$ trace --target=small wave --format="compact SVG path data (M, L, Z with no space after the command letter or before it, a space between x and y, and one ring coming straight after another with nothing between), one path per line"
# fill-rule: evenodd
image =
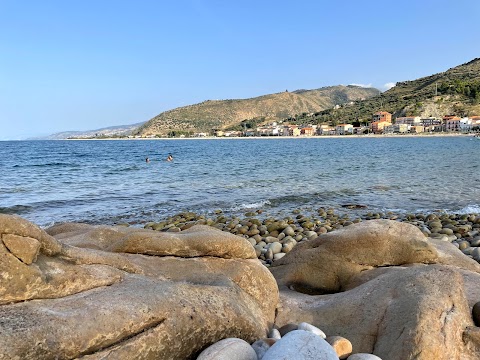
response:
M245 204L241 204L237 206L232 207L230 210L233 211L238 211L248 209L252 209L264 207L266 205L271 205L271 203L269 200L265 200L255 203Z
M71 164L70 163L58 162L54 162L50 163L40 164L24 165L27 167L29 166L34 167L41 167L58 166L71 166Z
M31 210L32 208L31 206L21 205L13 205L15 206L7 207L0 207L0 213L3 214L20 214L25 213Z
M454 213L459 214L476 214L480 213L480 206L478 205L469 205L459 210L454 212Z
M399 186L390 185L382 184L377 184L368 188L367 190L372 191L387 191L394 190L399 188Z

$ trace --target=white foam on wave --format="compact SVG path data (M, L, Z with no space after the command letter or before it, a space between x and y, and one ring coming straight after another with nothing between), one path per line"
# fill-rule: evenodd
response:
M478 205L469 205L457 211L455 211L455 213L460 214L476 214L480 213L480 206Z
M235 206L231 208L231 211L238 211L247 209L251 209L260 208L266 205L271 205L271 203L269 200L265 200L260 202L247 204L242 204Z

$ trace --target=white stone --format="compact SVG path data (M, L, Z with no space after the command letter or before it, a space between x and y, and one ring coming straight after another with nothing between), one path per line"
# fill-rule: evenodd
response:
M353 354L348 357L347 360L382 360L381 358L375 355L366 353L355 353L357 354Z
M224 359L233 360L257 360L257 355L254 349L245 341L241 339L235 338L228 338L219 341L216 343L203 350L197 358L197 360L226 360Z
M262 359L265 360L290 360L294 359L301 360L338 360L338 356L334 350L325 340L309 331L299 330L295 330L288 333L274 344L265 354Z
M303 330L311 332L321 337L321 338L326 339L326 336L324 332L318 328L308 323L304 322L301 322L303 323L298 324L298 330Z
M279 242L274 242L270 244L269 247L272 251L274 255L280 253L282 249L282 244Z
M281 335L278 329L274 328L272 328L269 333L268 336L270 338L276 339L277 340L281 339Z

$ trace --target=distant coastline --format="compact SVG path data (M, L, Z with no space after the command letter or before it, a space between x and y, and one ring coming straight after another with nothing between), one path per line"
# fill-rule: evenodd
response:
M264 139L268 140L279 139L320 139L337 138L335 139L344 138L394 138L417 137L421 138L430 137L473 137L474 133L455 133L440 132L436 133L401 134L377 134L359 135L355 134L351 135L328 135L306 136L255 136L233 137L217 137L213 136L199 137L167 137L161 138L157 137L149 138L82 138L60 139L53 141L85 141L92 140L96 141L107 140L119 140L130 141L141 140L139 141L148 140L249 140L247 139L254 140Z

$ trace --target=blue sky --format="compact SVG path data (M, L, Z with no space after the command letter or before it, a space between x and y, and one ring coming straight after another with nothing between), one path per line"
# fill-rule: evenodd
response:
M205 0L147 1L98 0L58 1L0 0L0 139L16 139L72 130L90 130L108 126L130 124L147 120L163 111L209 99L247 98L286 90L310 89L339 84L365 84L384 90L385 84L408 80L437 73L479 57L479 37L480 0L435 1L429 0L379 1L375 0L313 1L211 1Z

